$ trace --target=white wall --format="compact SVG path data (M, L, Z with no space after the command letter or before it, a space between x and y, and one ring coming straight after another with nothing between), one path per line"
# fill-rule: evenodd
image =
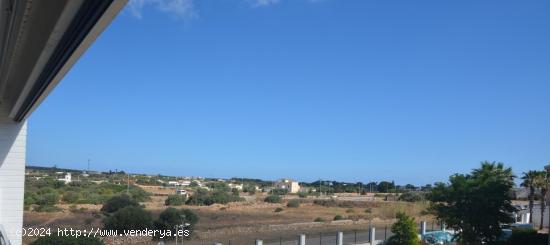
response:
M540 224L541 212L539 203L534 206L533 213L533 223L534 227L538 229L538 228ZM544 222L543 226L546 227L548 227L549 215L550 217L549 213L550 211L549 206L546 206L544 216Z
M22 228L23 220L24 177L25 175L26 139L27 130L26 123L15 123L9 119L5 118L0 118L0 224L8 234L7 235L12 245L21 245L21 237L16 235L16 232Z

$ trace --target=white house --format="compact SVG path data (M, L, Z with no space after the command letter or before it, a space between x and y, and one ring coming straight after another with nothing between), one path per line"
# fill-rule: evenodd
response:
M299 192L300 188L299 183L296 181L289 179L282 179L275 183L275 187L278 189L284 189L288 190L288 193L295 193Z
M180 186L180 183L177 181L168 181L168 185L171 186Z
M228 185L232 190L233 188L241 191L243 190L243 184L229 183Z
M68 184L72 182L71 173L67 172L64 177L64 178L57 179L60 181L65 182L63 183Z
M179 185L182 186L188 186L192 183L191 182L190 180L182 180L184 181L179 181Z

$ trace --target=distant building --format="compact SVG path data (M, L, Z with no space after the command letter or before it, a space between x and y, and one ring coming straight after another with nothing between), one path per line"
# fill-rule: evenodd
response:
M176 194L179 195L185 196L187 199L189 196L189 194L187 190L182 189L178 189L177 191L176 189Z
M180 183L177 181L168 181L168 185L171 186L180 186Z
M243 189L243 184L229 183L228 186L232 189L236 189L242 191Z
M182 186L189 186L191 183L191 181L187 180L182 180L184 181L179 181L179 185Z
M296 181L289 179L282 179L274 184L277 189L284 189L288 190L288 193L297 193L300 189L299 183Z
M64 178L57 179L60 181L65 182L63 183L67 184L72 182L71 173L66 173L64 177Z

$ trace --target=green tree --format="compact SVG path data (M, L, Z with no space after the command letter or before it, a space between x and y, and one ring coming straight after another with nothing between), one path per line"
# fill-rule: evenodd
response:
M385 181L381 181L378 185L377 187L377 191L383 193L388 193L395 189L395 185L392 180L392 182Z
M544 219L544 215L546 207L546 194L547 194L550 183L549 179L546 174L542 173L535 176L532 185L533 183L534 187L539 188L541 192L540 205L540 213L541 211L539 230L543 230Z
M534 206L535 190L535 186L534 182L536 177L540 176L542 172L538 171L529 171L525 173L523 173L521 186L528 188L529 190L528 199L529 197L529 211L530 215L529 220L530 218L529 223L532 223L533 210Z
M130 230L139 230L147 228L151 228L153 220L151 213L147 211L140 207L131 206L127 206L119 210L105 220L104 225L104 229L117 230L117 231Z
M399 212L396 214L397 222L392 225L391 230L394 235L389 238L386 244L391 245L416 245L420 244L420 240L417 233L417 227L414 218L407 216L405 213Z
M429 198L432 202L430 209L441 220L456 231L458 231L457 236L461 244L474 245L495 241L501 233L500 223L509 223L513 221L509 214L515 210L511 204L511 198L510 194L514 178L511 168L505 168L502 163L488 162L482 162L481 168L472 170L471 174L457 174L450 176L448 184L437 183L430 194Z

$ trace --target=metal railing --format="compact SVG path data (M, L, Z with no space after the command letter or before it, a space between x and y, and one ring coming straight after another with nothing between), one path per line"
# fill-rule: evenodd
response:
M231 240L208 242L209 241L198 242L193 242L190 244L199 245L233 245L237 244L272 245L318 245L365 245L382 244L394 234L390 230L391 225L386 225L372 226L367 229L358 229L339 231L327 231L315 233L297 233L294 235L282 235L278 237L274 236L265 239L260 238L253 240L246 241L229 239ZM426 233L427 234L439 231L445 231L445 225L437 221L421 221L417 223L418 235L423 237Z

